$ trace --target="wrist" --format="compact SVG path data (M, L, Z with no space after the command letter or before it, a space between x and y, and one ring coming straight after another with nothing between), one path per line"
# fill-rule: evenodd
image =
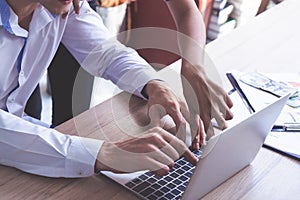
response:
M107 142L104 142L97 155L96 162L95 160L94 170L95 174L99 174L102 171L106 171L110 170L108 166L107 168L107 165L104 164L100 161L103 157L104 159L103 151L105 151L103 147L108 145Z
M97 175L101 173L101 171L106 171L105 166L105 165L100 162L98 158L95 163L94 170L95 174L97 174Z
M106 171L105 166L106 165L103 165L100 161L96 160L94 171L96 175L97 173L97 175L101 173L101 171Z
M191 75L193 75L197 74L197 76L205 77L206 75L205 69L200 65L193 65L188 62L184 60L182 62L181 71L181 75L183 75L185 77L191 77Z
M150 80L144 87L141 92L142 95L147 99L149 99L149 93L150 95L158 88L160 87L157 87L163 83L163 81L156 79L154 80Z

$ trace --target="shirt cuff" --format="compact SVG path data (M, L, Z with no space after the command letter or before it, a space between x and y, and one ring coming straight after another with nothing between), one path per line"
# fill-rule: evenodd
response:
M69 147L67 156L66 161L66 168L65 170L67 174L66 176L69 177L85 177L89 176L94 175L94 167L97 157L99 151L104 141L94 139L90 138L86 138L75 136L71 136L71 143Z
M137 75L138 79L137 77L134 81L138 87L137 88L133 93L134 94L140 97L145 100L148 100L148 97L144 96L142 93L143 90L146 85L149 81L156 80L162 80L162 79L155 70L151 69L147 72L149 73L141 73Z

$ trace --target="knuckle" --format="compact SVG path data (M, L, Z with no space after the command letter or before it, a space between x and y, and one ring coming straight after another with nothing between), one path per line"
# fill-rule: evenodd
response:
M162 139L161 135L157 134L159 133L154 133L152 136L152 138L153 142L157 143L162 141Z
M185 152L188 148L187 147L183 141L179 140L177 144L179 149L182 151L181 153Z
M184 117L180 115L180 112L178 118L178 119L181 125L186 126L187 124L187 122Z
M153 128L152 129L153 133L155 133L159 135L162 133L163 129L161 127L157 126Z
M154 133L150 134L148 138L150 143L156 145L162 143L163 139L161 135L157 132L152 132Z
M157 150L156 146L152 145L153 144L150 144L146 145L146 146L145 150L146 148L146 152L153 152L157 151Z
M179 103L175 101L168 101L168 105L173 109L175 109L179 108Z
M168 100L168 104L172 105L176 105L177 104L177 100L173 99L175 98L171 98L169 99Z

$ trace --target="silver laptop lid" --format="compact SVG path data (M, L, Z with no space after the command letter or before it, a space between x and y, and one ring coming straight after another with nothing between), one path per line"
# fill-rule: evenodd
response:
M288 98L286 95L263 109L253 114L238 124L225 130L218 135L211 138L204 150L200 160L189 183L183 196L183 199L199 199L238 172L253 161L259 150L261 148L266 137L280 113Z

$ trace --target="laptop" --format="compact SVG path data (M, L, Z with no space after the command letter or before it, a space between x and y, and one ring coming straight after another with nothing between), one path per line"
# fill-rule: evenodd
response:
M262 146L267 135L270 131L272 127L284 106L289 96L284 96L261 110L250 115L241 121L209 139L206 146L202 149L198 151L194 151L195 155L199 157L199 161L196 166L192 165L183 158L176 161L174 166L166 176L161 177L155 175L149 171L145 171L127 174L117 174L110 172L101 172L106 176L117 182L143 199L155 200L176 199L192 200L201 198L209 192L247 166L252 162Z

